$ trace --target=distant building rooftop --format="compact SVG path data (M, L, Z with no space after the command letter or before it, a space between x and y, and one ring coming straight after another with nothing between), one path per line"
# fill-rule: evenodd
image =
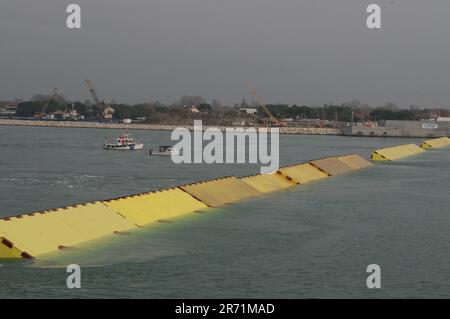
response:
M251 114L255 114L259 111L258 110L257 108L249 108L241 107L240 110L241 113Z
M0 115L15 115L17 112L17 110L19 102L11 101L0 101Z
M0 101L0 107L3 108L13 109L17 109L17 108L19 104L19 102L13 101Z

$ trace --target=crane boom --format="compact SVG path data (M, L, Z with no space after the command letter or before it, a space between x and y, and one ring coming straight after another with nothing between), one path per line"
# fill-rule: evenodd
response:
M89 91L91 94L93 98L96 105L98 105L102 104L102 103L99 99L94 87L92 83L89 79L86 79L85 82Z
M54 88L52 94L49 95L47 100L42 110L41 109L41 113L45 115L45 113L49 105L52 101L55 101L58 95L58 89L56 88Z
M286 126L286 123L284 122L279 121L272 113L262 99L253 91L254 92L251 92L252 95L258 103L269 118L272 124L273 125L282 126Z
M52 93L48 95L47 99L43 107L40 112L35 114L34 117L37 118L42 119L46 116L46 112L48 107L52 101L56 101L58 96L58 89L56 88L54 88Z
M92 83L89 79L85 79L85 82L88 89L94 100L95 104L96 107L101 114L105 119L112 119L112 116L114 112L114 109L113 109L109 106L102 100L100 100L99 96L98 96L94 87Z

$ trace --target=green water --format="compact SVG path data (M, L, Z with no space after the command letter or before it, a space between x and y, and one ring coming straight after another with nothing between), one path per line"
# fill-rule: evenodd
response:
M450 149L433 151L398 162L377 165L373 168L276 193L203 213L193 213L169 223L159 223L126 235L114 236L90 243L76 250L66 251L31 261L0 261L0 298L111 297L177 298L313 298L450 297L450 200L448 194L450 183ZM0 127L0 217L70 204L108 198L232 174L240 176L258 172L259 165L174 165L168 157L148 157L147 152L113 152L100 149L105 136L116 135L117 131L78 129ZM368 158L371 149L400 144L421 142L413 139L354 138L327 136L280 136L282 165L333 155L358 153ZM152 148L169 141L170 132L133 131L136 138ZM69 290L66 286L66 266L73 262L82 267L82 289ZM373 263L381 265L382 288L371 290L366 287L366 266Z

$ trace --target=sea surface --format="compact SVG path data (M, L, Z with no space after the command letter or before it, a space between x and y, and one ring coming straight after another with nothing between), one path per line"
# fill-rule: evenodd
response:
M115 235L92 242L74 250L66 250L33 260L8 261L0 260L0 298L304 298L450 298L450 149L433 150L398 162L378 164L372 168L279 192L198 214L188 214L169 223L157 223L123 236ZM258 164L195 164L175 165L169 157L148 156L148 149L170 143L170 132L146 131L132 132L136 139L145 143L145 150L132 152L106 151L101 148L105 137L118 135L120 131L110 130L0 126L0 217L8 216L78 203L100 200L229 175L243 176L260 172ZM419 139L374 138L285 135L280 137L280 160L282 165L302 162L326 156L356 153L368 158L372 149L407 143L420 143ZM66 266L74 263L80 265L82 274L82 289L68 289ZM367 289L368 264L378 264L381 268L381 289Z

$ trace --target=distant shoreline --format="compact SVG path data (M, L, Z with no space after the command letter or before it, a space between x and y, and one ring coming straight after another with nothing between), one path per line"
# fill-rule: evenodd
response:
M170 125L148 124L144 124L130 123L132 124L114 123L88 122L76 121L53 121L31 120L5 119L0 119L0 126L24 126L45 127L68 128L84 128L107 129L115 129L146 130L171 131L179 127L184 127L190 130L194 130L192 125ZM287 134L310 135L343 135L342 130L330 128L312 128L290 127L280 127L280 134ZM204 126L205 129L214 127L218 127L221 130L225 130L227 127L219 126Z

